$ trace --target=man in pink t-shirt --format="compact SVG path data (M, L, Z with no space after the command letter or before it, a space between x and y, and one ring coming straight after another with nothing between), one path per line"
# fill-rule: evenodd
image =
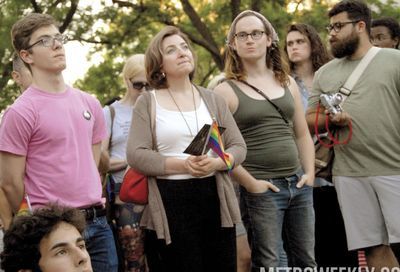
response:
M0 162L1 185L13 210L17 211L25 192L33 208L43 206L50 202L80 209L86 217L87 225L84 235L92 261L93 271L117 271L117 258L112 233L106 221L100 179L97 169L100 153L101 142L106 136L105 122L100 103L90 95L66 85L61 72L66 68L65 52L63 44L67 42L67 37L61 34L53 17L43 14L31 13L14 24L11 31L14 49L32 72L32 84L14 103L5 113L0 128Z

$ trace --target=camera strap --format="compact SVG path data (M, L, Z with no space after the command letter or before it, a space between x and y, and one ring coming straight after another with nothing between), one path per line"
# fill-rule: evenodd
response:
M380 50L381 48L376 47L372 46L364 56L348 78L344 84L339 90L339 91L342 95L342 101L339 106L342 106L347 98L351 93L353 88L364 71L370 62L374 57Z

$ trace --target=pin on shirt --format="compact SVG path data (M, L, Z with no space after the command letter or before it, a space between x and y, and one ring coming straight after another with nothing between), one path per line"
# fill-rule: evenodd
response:
M83 112L83 116L86 120L90 120L92 115L91 114L88 110L86 110Z

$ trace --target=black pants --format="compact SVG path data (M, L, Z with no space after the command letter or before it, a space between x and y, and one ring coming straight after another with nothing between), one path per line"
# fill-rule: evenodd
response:
M316 261L319 267L358 267L357 251L353 251L349 252L347 249L346 235L342 216L337 198L336 192L333 186L314 187L314 205L316 222L315 223L315 253Z
M177 181L173 180L158 180L157 183L161 194L167 217L172 240L172 244L166 245L164 240L157 239L155 232L147 230L145 237L145 253L147 257L150 272L207 272L211 271L228 272L236 271L236 251L235 228L221 228L219 200L217 193L216 183L214 177L208 177L210 178L182 180Z

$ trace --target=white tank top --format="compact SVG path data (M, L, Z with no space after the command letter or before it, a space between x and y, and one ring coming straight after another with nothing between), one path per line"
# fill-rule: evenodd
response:
M197 109L197 119L198 125L196 125L196 115L195 111L190 111L182 112L184 119L179 111L173 111L163 108L158 102L155 93L153 92L156 103L156 126L157 148L159 153L164 156L173 157L184 160L191 155L183 153L183 152L191 142L198 131L202 128L204 124L212 124L212 118L202 98L200 104ZM166 179L184 179L195 178L188 174L177 174L173 175L158 176L157 178ZM188 127L188 125L190 128L190 132Z

